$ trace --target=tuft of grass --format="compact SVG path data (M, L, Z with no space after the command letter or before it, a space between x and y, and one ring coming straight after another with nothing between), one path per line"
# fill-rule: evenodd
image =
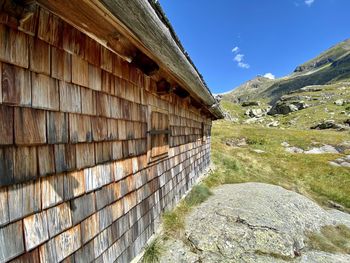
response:
M162 217L163 223L164 232L165 236L167 236L177 238L181 237L183 230L185 226L185 217L188 212L189 212L189 208L187 206L184 202L181 202L174 210L164 213Z
M192 188L191 192L187 195L185 199L185 203L190 207L196 206L207 200L212 194L212 193L207 186L203 185L197 185Z
M161 255L163 250L163 248L159 240L157 239L155 239L155 240L145 247L145 252L142 259L142 263L158 263L160 260Z
M171 211L164 213L162 217L163 221L163 227L165 236L175 238L179 238L183 235L183 231L185 227L185 219L186 215L190 212L192 208L200 204L209 198L213 194L206 185L201 184L193 187L189 194L186 197L176 208Z
M350 230L347 226L343 225L338 225L336 226L326 226L321 229L320 233L308 233L308 245L313 249L333 253L337 253L350 254Z

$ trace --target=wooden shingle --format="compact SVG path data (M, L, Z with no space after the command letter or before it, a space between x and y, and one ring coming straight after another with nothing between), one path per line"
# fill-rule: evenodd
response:
M32 106L35 108L48 109L55 110L59 110L59 93L58 82L54 79L42 74L32 73Z
M70 207L69 202L67 202L51 208L46 211L47 215L47 219L49 236L53 237L67 229L71 227L72 226L71 211Z
M88 218L83 221L80 225L81 227L82 243L85 244L97 235L99 231L99 220L97 215L99 214L95 213Z
M121 119L122 117L122 110L121 99L117 97L111 96L110 99L111 117L117 119Z
M3 147L1 148L0 149L0 184L1 186L6 185L8 185L14 182L14 148L12 147Z
M119 140L125 140L127 139L126 126L126 121L122 120L118 120L118 134Z
M68 143L68 125L69 127L68 118L68 114L66 113L54 112L47 112L47 129L48 143L51 144Z
M89 66L88 62L76 55L72 55L72 82L75 84L86 87L89 87Z
M107 162L111 160L112 160L112 147L111 142L97 142L96 144L95 142L95 147L96 163L98 164Z
M79 114L70 114L69 117L69 121L70 141L71 143L86 142L91 142L92 140L92 136L91 123L90 116L83 115Z
M24 33L10 28L0 23L0 59L1 61L10 63L24 68L28 68L29 63L28 48L28 36Z
M50 47L48 44L41 40L36 38L31 37L29 43L29 65L30 65L29 69L34 72L38 73L42 73L48 75L50 75L50 65L51 67L50 58Z
M108 140L117 140L118 138L118 121L114 119L109 119L107 120L108 132Z
M42 213L38 213L31 216L27 217L23 220L24 228L24 234L25 238L26 250L28 251L38 246L48 240L49 237L48 232L47 219L46 214L47 213L43 212Z
M96 211L95 197L95 193L90 193L77 198L72 200L71 203L72 215L72 219L73 225L75 225L80 222L82 221L91 215Z
M91 38L90 37L86 37L85 48L85 57L84 57L89 63L98 67L100 67L101 61L101 46L98 42Z
M8 223L9 223L9 212L8 195L7 189L6 187L2 187L1 189L0 187L0 226L2 226Z
M0 228L0 262L6 262L23 253L24 251L24 247L22 222L18 221L3 228Z
M13 263L36 263L40 261L39 254L39 250L37 249L35 249L31 251L24 254L23 254L12 261L10 262Z
M15 143L19 145L26 145L39 144L46 143L46 116L45 111L27 108L17 108L16 106L14 115L15 123Z
M8 64L2 63L2 97L3 103L14 105L28 106L31 105L31 98L32 100L31 92L30 71L14 66Z
M112 57L113 53L111 51L104 47L101 47L101 67L102 69L111 73L112 73L113 65L113 61Z
M108 94L114 94L115 86L115 76L112 74L106 71L102 71L102 91Z
M54 146L52 145L43 145L45 146L40 146L37 148L38 162L38 171L40 176L44 176L46 175L55 173L55 161L54 156L55 158L54 151Z
M70 82L71 82L72 73L71 59L71 55L63 50L59 49L60 48L51 47L51 75L52 77L63 81Z
M98 93L90 89L81 87L81 94L82 108L82 112L83 114L92 115L96 115L96 94Z
M55 157L56 173L59 173L69 171L76 169L76 146L71 144L58 144L54 146L55 148Z
M94 167L90 168L84 170L85 182L85 186L86 192L88 192L92 191L112 182L114 177L111 164L104 164L102 165L98 165Z
M107 119L102 117L93 117L91 118L92 124L93 140L96 141L101 141L106 140L108 135L107 124Z
M84 172L82 171L76 171L74 172L70 172L65 174L64 177L64 186L65 200L69 200L75 197L82 195L85 191L85 183Z
M80 88L79 86L68 83L67 82L59 81L60 95L60 110L64 112L79 113L81 112L81 99Z
M13 107L9 107L2 105L0 105L0 124L1 122L0 129L0 145L9 145L13 144L14 140L13 135L13 126L14 112Z
M80 225L79 225L67 230L58 236L54 238L55 245L55 247L57 258L58 263L67 257L72 254L81 247L81 236Z
M80 56L81 58L85 57L85 51L86 35L81 32L72 26L66 23L64 23L63 30L63 49L71 54L75 54Z
M77 169L80 169L93 166L94 164L95 166L95 150L94 143L81 143L76 145L76 153L77 159L76 161L77 165Z
M63 182L64 176L62 175L55 175L51 176L45 177L41 179L42 201L42 208L44 209L50 207L51 207L62 202L64 197L64 191Z
M8 189L9 212L10 220L11 222L24 217L30 214L37 212L41 209L41 190L39 180L33 181L28 183L11 185ZM11 204L23 204L21 205L9 205Z
M49 12L43 8L40 8L39 16L38 29L38 37L42 40L56 47L62 47L62 42L63 34L62 36L63 28L63 24L62 20L55 15Z
M102 80L102 73L100 68L96 66L89 64L88 69L88 86L89 88L94 90L99 91L101 90Z
M14 151L15 152L14 157L15 155L14 168L14 178L15 182L26 181L37 178L38 177L37 156L37 151L36 147L16 147Z
M123 158L122 146L122 142L120 141L115 141L111 142L112 144L112 160L118 160Z
M97 112L96 112L98 116L106 117L110 117L111 116L110 97L112 97L104 93L98 93L96 97L96 104Z

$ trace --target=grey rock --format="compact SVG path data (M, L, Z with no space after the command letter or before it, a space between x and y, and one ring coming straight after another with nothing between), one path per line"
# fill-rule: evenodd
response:
M307 151L304 151L305 154L324 154L326 153L339 154L339 152L334 146L328 145L324 145L320 147L314 147L311 149Z
M242 107L256 106L260 106L260 102L256 101L247 101L242 103Z
M338 106L343 106L345 101L343 100L345 99L339 99L335 101L334 104Z
M305 233L309 231L319 231L322 226L347 223L348 218L346 214L336 214L325 210L306 197L278 186L259 183L242 183L244 184L225 185L215 188L213 196L193 210L187 218L185 226L185 236L180 245L175 240L166 245L171 248L166 250L161 258L161 262L185 262L274 262L350 262L350 255L332 254L310 250L306 245Z
M286 152L291 153L304 153L304 150L300 148L293 146L291 147L286 147L285 150Z

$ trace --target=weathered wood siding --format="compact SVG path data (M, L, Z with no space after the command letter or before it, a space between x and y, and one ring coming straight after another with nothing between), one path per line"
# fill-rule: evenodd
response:
M162 212L173 207L193 184L210 162L210 134L211 120L174 94L158 96L153 80L133 66L43 8L37 8L35 14L20 27L14 18L5 14L0 15L0 207L0 262L57 262L61 261L72 262L127 262L138 254L157 227L157 222ZM159 135L149 144L149 121L153 107L163 112L153 118L152 125L159 122L162 129L169 125L170 135ZM147 150L164 157L150 163L147 157ZM164 112L168 113L167 121L161 118ZM162 147L158 149L148 149L149 145ZM169 146L164 145L168 140Z

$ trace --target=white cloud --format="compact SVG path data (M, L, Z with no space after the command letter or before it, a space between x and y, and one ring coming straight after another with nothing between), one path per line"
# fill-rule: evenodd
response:
M240 52L240 48L237 46L236 46L232 49L232 53L236 54L235 55L233 60L236 62L237 62L237 66L241 68L248 69L250 68L250 65L249 64L244 62L244 54L240 53L238 52Z
M237 64L240 68L249 69L250 67L250 65L246 63L240 62Z
M232 52L235 53L239 52L239 50L240 50L238 46L234 47L232 50Z
M238 62L242 62L244 58L244 55L242 54L238 54L234 57L234 61Z
M265 76L263 77L270 79L275 79L275 75L274 75L271 73L267 73L263 75Z
M316 0L305 0L305 4L310 7L315 1Z

